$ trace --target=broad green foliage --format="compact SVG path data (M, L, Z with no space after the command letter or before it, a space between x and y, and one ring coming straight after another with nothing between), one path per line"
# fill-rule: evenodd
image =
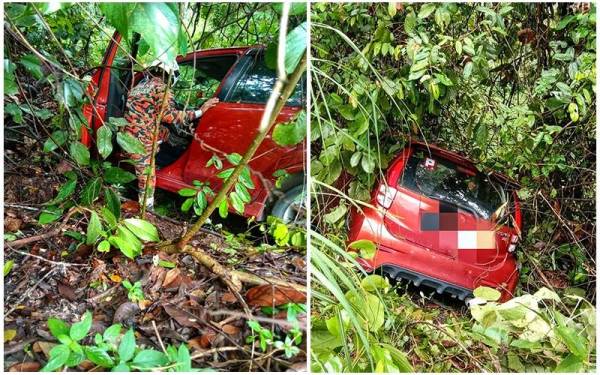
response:
M528 356L536 353L545 352L555 363L546 366L557 372L572 372L587 371L594 366L595 359L593 353L596 340L596 324L595 320L596 310L590 303L578 296L566 294L562 299L555 293L546 288L542 288L532 295L525 294L501 304L492 301L471 307L471 314L477 323L473 327L473 333L494 350L498 350L502 347L510 347L511 351L509 355L506 370L531 373L534 368L527 365Z
M51 349L48 362L40 371L55 371L59 369L76 368L85 358L101 368L119 372L128 372L133 370L146 371L166 367L167 371L178 372L193 371L189 350L183 343L177 348L172 345L168 345L165 353L151 349L144 349L138 346L133 329L129 329L125 334L121 333L123 327L119 324L115 324L109 327L102 333L96 333L93 339L93 345L84 345L80 342L87 337L92 325L92 313L87 310L81 321L70 326L61 319L53 318L48 319L48 327L51 333L60 343Z
M331 241L321 235L312 233L311 261L313 265L313 285L319 285L313 292L313 318L311 322L311 332L312 370L319 372L413 372L405 354L387 342L386 336L390 327L383 324L391 318L391 312L384 302L391 287L387 280L377 275L366 276L363 272L353 273L357 270L362 270L351 255ZM365 248L370 247L364 243Z
M228 197L221 202L219 206L219 215L224 218L228 215L229 204L240 214L243 214L246 204L251 203L251 196L249 190L256 188L252 180L249 167L245 166L243 170ZM208 182L201 182L193 180L193 188L184 188L179 191L179 195L188 198L182 203L181 210L186 213L193 207L194 213L199 216L207 208L209 199L215 196L215 194L210 186ZM214 166L218 177L225 181L231 176L235 167L242 160L242 156L236 153L226 155L226 161L233 166L222 171L223 165L223 160L215 155L207 162L206 167Z

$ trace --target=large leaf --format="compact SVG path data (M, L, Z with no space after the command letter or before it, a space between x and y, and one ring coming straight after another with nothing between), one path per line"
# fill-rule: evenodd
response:
M102 178L97 177L88 182L88 183L84 188L81 194L81 203L90 206L97 199L101 189L102 185Z
M277 124L274 129L272 134L272 138L279 146L293 146L301 142L305 139L307 126L306 123L306 113L303 109L293 121L286 123Z
M141 219L130 218L123 221L127 228L140 239L144 241L152 241L154 242L159 241L159 237L158 232L155 226L149 222Z
M100 9L107 16L107 20L123 35L129 35L130 32L138 32L150 48L153 53L154 57L166 63L170 63L174 62L179 50L179 47L183 47L185 39L181 38L180 25L177 6L164 3L109 3L111 4L101 4Z
M94 211L92 211L88 225L87 229L86 240L86 244L90 245L95 243L98 238L101 234L103 229L98 214Z
M169 361L167 356L163 353L155 350L150 349L146 349L139 352L135 357L131 364L134 367L142 371L146 370L150 370L157 367L161 367L167 365Z
M307 23L305 22L296 27L290 32L288 34L286 38L285 61L285 69L287 74L291 74L293 72L300 61L306 49L307 43ZM272 43L267 49L265 57L265 64L271 69L277 69L277 52L278 50L277 43Z
M111 167L107 169L104 174L104 177L107 182L111 184L125 184L130 182L136 179L135 175L118 167Z
M67 361L71 352L68 346L63 344L64 345L58 345L52 348L49 353L50 355L48 363L39 371L46 372L50 372L55 370L63 366Z
M136 346L136 342L134 333L133 329L129 329L126 333L121 340L118 350L119 358L122 362L126 362L130 360L133 356L135 352Z
M86 356L90 361L99 366L106 368L110 368L114 365L114 361L110 356L107 351L99 347L85 347L84 349Z
M66 132L61 130L58 130L53 132L44 144L43 149L45 152L49 152L53 151L64 144L66 142L67 138L68 137Z
M30 74L32 74L36 79L40 79L44 76L41 67L41 63L40 59L36 56L32 54L28 54L21 58L20 62Z
M73 324L70 329L70 336L74 341L78 341L84 338L88 333L91 327L92 323L92 315L90 311L86 311L81 321Z
M80 165L88 165L90 160L90 153L86 146L81 143L77 141L70 144L70 153L74 160Z
M111 188L106 187L104 192L105 202L110 212L114 215L115 219L119 220L121 215L121 205L119 195Z
M103 126L98 129L97 134L97 146L99 154L105 159L110 155L113 149L112 138L112 132L108 126Z
M130 134L125 132L117 132L117 142L127 153L134 154L144 154L145 150L144 146L141 141L134 137Z

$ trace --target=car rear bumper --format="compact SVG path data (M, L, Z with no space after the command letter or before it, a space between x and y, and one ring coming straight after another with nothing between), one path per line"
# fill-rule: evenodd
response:
M417 283L431 286L444 292L448 291L461 299L467 297L466 292L472 293L474 289L480 286L487 286L498 290L502 293L501 301L510 299L518 281L518 272L516 260L512 254L507 253L503 259L487 266L464 262L452 257L442 254L409 241L399 239L388 232L383 222L383 213L371 208L366 208L363 215L352 211L349 235L350 242L360 239L367 239L372 241L377 245L378 250L374 258L369 260L359 259L360 264L368 271L374 270L386 267L391 270L397 275Z

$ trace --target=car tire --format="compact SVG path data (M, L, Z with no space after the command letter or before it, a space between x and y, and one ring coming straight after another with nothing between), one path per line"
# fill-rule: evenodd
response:
M303 175L299 175L297 176L293 176L284 183L281 190L278 190L275 194L276 199L268 212L271 215L277 217L286 223L292 223L298 225L306 225L306 207L305 203L306 195L306 189Z

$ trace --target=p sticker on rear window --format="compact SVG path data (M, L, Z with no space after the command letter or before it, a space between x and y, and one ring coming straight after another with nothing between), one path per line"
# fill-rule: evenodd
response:
M436 166L436 162L435 160L430 158L426 158L425 162L424 163L425 168L429 170L434 170Z

